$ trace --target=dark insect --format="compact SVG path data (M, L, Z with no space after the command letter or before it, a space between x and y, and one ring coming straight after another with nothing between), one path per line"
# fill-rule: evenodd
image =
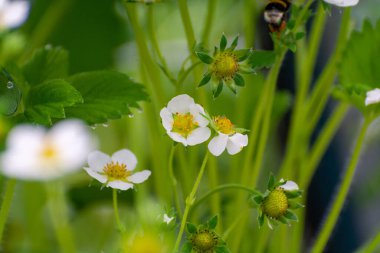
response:
M265 8L264 13L264 18L265 20L268 24L269 30L272 32L280 33L281 32L285 29L287 20L288 20L288 11L291 5L290 1L286 0L269 0L268 3Z
M21 100L21 91L16 85L13 79L10 75L5 69L6 68L1 68L0 73L0 114L2 114L8 116L12 115L16 112L18 107Z

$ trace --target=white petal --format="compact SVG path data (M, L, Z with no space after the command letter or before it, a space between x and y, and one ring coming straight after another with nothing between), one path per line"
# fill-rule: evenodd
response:
M292 181L288 181L283 185L279 187L283 188L286 191L290 191L297 190L299 189L298 185L294 182Z
M380 102L380 89L376 88L377 89L372 90L368 92L367 92L366 96L365 105L367 106L371 104L375 104Z
M205 111L204 111L203 107L198 104L194 104L189 106L190 112L193 116L195 121L197 122L200 127L204 127L208 125L209 123L209 121L201 114L205 115Z
M88 164L91 170L101 172L105 166L107 164L111 162L111 160L110 156L99 151L92 151L88 156Z
M180 113L188 113L189 111L189 107L190 105L195 103L193 98L192 98L186 94L182 94L175 97L170 100L167 107L170 112L173 113L179 112Z
M230 137L227 143L227 150L229 154L233 155L239 153L243 148L243 147L247 146L248 142L248 137L249 136L238 133L237 133Z
M133 188L133 184L132 184L125 182L117 180L113 181L109 181L111 182L107 183L107 187L111 187L111 188L123 190L127 190L131 188Z
M137 159L136 157L130 150L126 149L122 149L122 150L115 152L112 156L112 161L116 163L117 162L120 164L124 164L127 166L127 170L131 171L135 169L137 163Z
M160 115L162 120L162 123L164 127L167 131L171 131L173 126L173 117L171 112L165 107L160 111Z
M147 170L145 170L143 171L134 173L134 174L127 178L128 181L136 184L137 183L141 183L148 179L151 174L151 171Z
M323 0L326 2L330 4L331 4L342 7L353 6L358 4L359 0Z
M163 217L163 221L167 224L169 224L174 218L175 217L170 217L165 213Z
M83 166L87 158L90 151L94 149L95 143L93 136L90 134L89 129L82 121L76 120L64 120L55 125L49 132L47 136L47 141L51 142L51 146L52 144L61 158L61 168L67 172L76 170Z
M185 138L181 135L179 133L173 132L167 132L168 136L174 140L176 142L182 143L185 146L189 145L188 144L186 138Z
M33 151L39 147L41 147L46 134L46 129L42 127L29 125L19 125L11 130L8 136L7 141L7 149L18 150Z
M228 135L222 134L219 135L213 138L212 139L209 143L208 146L209 151L215 156L217 156L221 155L226 148L227 143L228 139Z
M29 2L27 1L8 1L8 3L5 3L0 11L0 20L1 22L0 27L3 26L9 28L17 27L18 26L22 24L26 19L28 14L29 8Z
M84 167L84 169L89 175L97 180L102 183L105 183L107 180L107 176L106 176L95 171L90 168Z
M187 138L187 144L191 146L193 146L199 144L208 140L211 134L211 130L207 127L199 127L192 131L191 133Z

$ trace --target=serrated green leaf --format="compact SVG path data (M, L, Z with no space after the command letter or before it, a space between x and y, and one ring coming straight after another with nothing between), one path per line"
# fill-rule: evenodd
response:
M207 84L210 80L212 76L212 73L208 73L206 74L205 74L198 86L199 87L201 87Z
M380 63L378 60L380 56L380 52L378 49L380 42L380 20L374 28L370 22L370 21L366 20L363 25L362 31L358 32L358 31L353 32L348 42L338 71L341 85L364 84L372 88L379 88L380 86L379 82L380 78Z
M117 119L127 114L131 113L130 108L139 106L137 103L142 101L147 100L148 96L144 90L143 86L133 81L125 74L114 71L94 71L90 72L80 73L69 78L69 80L72 84L82 95L84 102L69 108L66 111L67 116L72 117L79 118L91 124L105 123L110 119Z
M207 223L207 224L210 229L215 229L217 225L218 221L218 216L216 215L212 217Z
M239 74L235 74L233 78L236 85L242 87L246 86L245 85L245 82L243 77Z
M54 47L46 46L36 50L31 58L24 65L22 69L26 80L29 84L33 85L37 85L48 80L54 79L58 79L66 78L68 74L69 63L68 60L68 55L67 51L59 47Z
M214 60L212 57L207 54L203 52L196 52L196 54L201 61L207 64L211 64Z
M227 45L227 39L224 34L223 34L220 41L220 50L223 51L224 51Z
M253 51L249 57L248 60L248 64L254 69L266 68L270 68L274 63L276 58L276 53L273 51Z
M187 222L186 227L188 233L193 234L197 232L197 228L194 224L190 223L188 223Z
M290 220L297 221L298 221L298 218L296 214L288 210L287 210L285 214L283 216L288 219Z
M30 89L26 103L25 115L28 120L32 122L41 124L48 125L52 124L52 119L66 118L65 109L63 108L72 106L78 103L82 103L83 101L81 94L72 86L64 80L60 79L55 79L43 83L39 85L34 86Z
M366 93L372 88L364 84L359 83L357 84L348 84L335 86L332 91L332 96L337 99L350 104L354 106L364 114L367 109L365 103Z

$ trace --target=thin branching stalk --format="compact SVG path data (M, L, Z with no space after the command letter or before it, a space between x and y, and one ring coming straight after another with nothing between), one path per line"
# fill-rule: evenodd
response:
M0 212L0 246L2 243L2 239L5 226L8 217L12 202L16 185L16 180L14 179L9 179L6 184L4 195L1 205Z

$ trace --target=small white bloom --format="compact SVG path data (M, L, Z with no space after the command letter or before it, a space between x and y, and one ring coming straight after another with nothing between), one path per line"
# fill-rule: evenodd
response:
M213 122L218 133L218 135L216 136L209 142L208 147L209 151L215 156L221 155L226 148L227 152L232 155L239 153L244 147L248 145L248 136L236 132L233 125L229 119L225 117L218 116L213 119Z
M290 180L286 181L286 183L280 186L280 187L286 191L292 191L299 190L299 188L297 184L293 181L288 181Z
M3 28L13 28L18 26L22 24L26 19L29 11L30 5L28 1L16 1L4 0L0 0L0 30Z
M354 6L358 4L359 0L323 0L327 3L341 7L343 7Z
M33 125L20 125L12 129L7 138L7 146L6 150L1 156L1 163L2 173L9 177L11 177L28 180L47 180L59 177L78 170L82 167L86 160L87 155L94 147L94 140L90 134L87 126L78 120L66 120L58 123L49 130L42 127Z
M174 218L175 217L170 217L165 213L163 217L163 221L167 224L171 224L170 223Z
M373 90L367 92L365 101L365 105L367 106L373 104L380 103L380 89L377 88Z
M193 146L201 143L205 141L209 138L211 134L211 130L206 126L209 124L208 120L203 117L202 114L205 114L204 109L199 104L195 104L194 99L189 96L185 94L177 96L170 100L167 106L163 108L160 112L162 123L167 133L174 141L182 143L185 147L186 145Z
M131 151L126 149L122 149L114 153L111 157L106 154L99 151L95 151L91 152L88 156L88 163L89 167L84 168L89 175L109 187L122 190L133 188L134 184L141 183L148 179L152 171L146 170L140 172L132 173L135 168L137 164L137 158Z

